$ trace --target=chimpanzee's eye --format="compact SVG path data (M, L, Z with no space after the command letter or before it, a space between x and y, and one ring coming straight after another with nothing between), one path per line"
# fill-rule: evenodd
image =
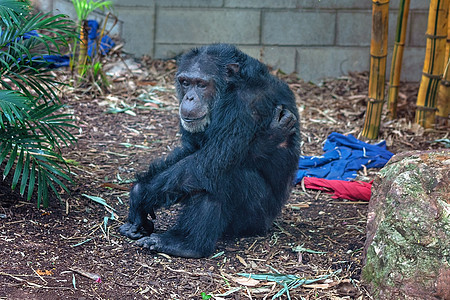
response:
M187 87L191 84L185 79L181 78L180 80L179 78L180 85L184 87Z
M199 82L197 86L199 87L197 88L204 89L207 87L207 84L203 82Z

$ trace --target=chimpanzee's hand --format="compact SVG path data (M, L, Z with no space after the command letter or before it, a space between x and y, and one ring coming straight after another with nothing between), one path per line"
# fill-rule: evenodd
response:
M283 144L290 136L296 132L295 126L297 119L293 113L279 105L276 108L274 117L270 125L270 129L274 131L274 134L272 134L271 138L280 139Z
M144 219L142 223L143 224L139 224L128 222L119 227L119 231L122 235L126 236L131 239L136 240L146 236L150 236L154 230L154 226L153 222L147 219ZM154 217L154 212L153 215Z

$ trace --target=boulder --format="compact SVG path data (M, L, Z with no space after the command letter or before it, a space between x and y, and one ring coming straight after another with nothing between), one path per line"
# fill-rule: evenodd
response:
M361 277L375 299L450 299L450 149L405 152L394 156L381 171L372 188L372 197L369 204L367 231L367 238L364 251L365 263Z

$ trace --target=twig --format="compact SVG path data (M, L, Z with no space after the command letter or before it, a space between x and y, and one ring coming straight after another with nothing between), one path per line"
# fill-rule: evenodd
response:
M322 115L329 120L334 123L336 123L338 122L334 119L330 117L324 112L321 110L317 108L311 107L310 109L318 112Z
M274 222L275 226L279 228L281 232L287 235L288 236L292 236L292 234L288 232L277 223L279 222Z
M41 275L36 272L36 270L34 270L34 268L30 266L30 267L37 276L46 284L48 284L48 283Z
M75 268L70 268L68 269L83 276L93 280L99 283L101 283L101 276L97 274L88 272L81 269L82 268L74 267Z
M28 281L8 273L0 272L0 275L7 276L12 278L20 282L21 282L25 283L31 287L41 288L48 289L66 289L70 290L72 288L66 287L51 287L45 286L31 282Z

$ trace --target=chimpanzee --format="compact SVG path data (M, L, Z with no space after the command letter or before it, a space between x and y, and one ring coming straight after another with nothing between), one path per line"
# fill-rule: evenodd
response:
M137 180L131 189L128 222L120 227L120 233L132 239L139 239L138 244L151 250L175 256L197 258L210 255L215 249L216 241L222 237L234 237L265 234L289 196L300 153L299 118L293 94L286 84L271 74L265 65L245 54L232 45L216 44L194 49L182 56L179 62L175 85L180 103L179 111L181 136L181 145L166 157L152 162L147 172L137 176ZM154 229L153 223L148 219L148 213L154 218L154 210L163 206L167 207L179 201L183 206L176 225L164 233L152 233Z

